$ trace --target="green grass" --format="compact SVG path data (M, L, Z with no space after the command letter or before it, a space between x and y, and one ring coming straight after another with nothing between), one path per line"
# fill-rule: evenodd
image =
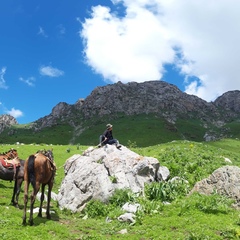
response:
M72 213L67 210L60 210L56 201L51 200L52 220L47 220L43 213L43 219L34 214L34 226L22 226L23 202L23 193L21 192L19 201L21 209L17 209L10 205L13 182L0 180L0 206L1 218L0 239L18 240L23 239L99 239L137 239L145 240L156 239L181 239L185 240L200 239L240 239L240 216L238 211L231 208L231 201L221 196L216 195L204 196L197 194L186 196L185 190L189 188L180 188L166 184L160 184L150 185L144 197L125 192L117 192L108 205L97 202L91 202L83 213ZM145 147L130 148L141 155L157 158L162 166L166 166L170 169L171 177L180 176L189 181L190 188L199 180L208 176L216 169L226 164L223 157L229 158L233 165L240 166L239 151L240 140L225 139L220 141L203 143L188 141L176 141ZM0 152L6 151L13 147L18 150L20 158L25 159L31 154L41 149L48 149L53 148L54 156L57 167L57 173L54 185L53 192L57 193L64 176L64 164L68 158L75 154L80 154L89 146L85 145L59 145L35 144L17 145L0 145ZM122 212L120 206L126 201L141 203L142 210L137 213L136 224L121 223L116 219ZM172 204L166 205L162 203L162 196L166 196ZM127 233L122 235L118 232L123 229L127 229ZM111 222L105 222L107 216L111 218ZM159 191L166 192L166 195L159 195ZM40 206L36 200L35 207ZM158 199L153 195L158 193ZM87 220L83 217L88 215ZM172 189L173 194L168 190Z
M230 139L222 139L218 141L212 141L207 143L208 145L213 146L215 147L217 151L225 150L229 152L230 153L238 153L240 148L240 141L237 139L234 140Z
M158 145L156 144L170 142L174 140L188 140L198 142L204 141L204 136L206 132L212 132L216 135L229 136L232 138L240 138L240 121L233 121L220 128L213 126L204 127L202 122L194 117L186 119L184 118L177 118L176 122L172 123L159 116L156 114L144 114L131 116L127 116L119 113L118 116L111 117L101 116L96 116L89 119L83 119L79 118L74 119L76 129L66 124L58 122L56 125L42 129L41 131L36 131L30 128L31 124L18 125L14 125L9 129L4 130L1 134L0 143L8 143L12 144L19 142L27 144L38 143L56 144L60 143L65 145L70 144L93 145L97 145L99 141L99 137L104 131L106 127L106 124L110 122L114 126L113 131L114 137L118 139L123 145L128 146L130 141L139 147L144 147Z
M34 143L39 144L43 143L52 144L56 144L61 143L66 145L69 144L74 132L73 128L68 125L64 125L60 124L62 125L56 125L51 127L47 127L40 131L34 131L27 126L25 125L18 125L12 126L10 133L9 134L9 130L4 130L1 134L0 144L8 143L10 144L14 144L17 142L28 144Z

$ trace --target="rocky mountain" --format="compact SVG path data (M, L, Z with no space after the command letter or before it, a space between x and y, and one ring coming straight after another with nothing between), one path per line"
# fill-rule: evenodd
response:
M169 121L174 123L179 117L184 118L195 118L199 119L206 124L213 124L217 126L236 118L237 118L240 113L240 91L233 91L225 93L213 102L207 102L196 96L187 94L178 89L176 86L162 81L147 81L149 82L140 83L132 82L125 84L120 82L102 87L98 87L85 99L79 99L75 104L71 105L64 103L60 103L54 107L51 114L36 121L35 123L40 129L47 126L51 126L59 122L67 122L73 126L76 125L75 119L90 119L95 116L100 116L109 115L113 117L120 114L129 115L146 114L153 113L164 118Z
M224 111L239 113L240 113L240 91L238 90L234 90L236 91L230 91L225 93L221 96L217 98L214 102L215 105L223 109L224 109Z
M5 115L0 115L0 133L6 128L11 126L12 125L18 124L17 120L12 116L7 114L3 114Z
M239 120L240 112L240 91L230 91L225 93L213 102L208 102L196 96L187 94L183 92L174 85L161 81L148 81L141 83L132 82L125 84L119 82L115 84L110 84L106 86L95 88L86 99L79 99L76 103L72 105L62 102L55 106L50 114L35 121L29 126L35 131L40 131L47 127L51 127L61 124L67 124L76 129L79 135L87 127L87 123L92 124L90 120L95 117L100 118L107 115L111 120L122 116L132 116L142 114L153 114L164 119L168 122L174 125L178 119L198 119L203 127L207 129L205 138L210 140L209 135L213 127L221 127L230 122ZM6 122L6 127L12 124L16 124L16 120ZM2 115L2 119L7 118Z

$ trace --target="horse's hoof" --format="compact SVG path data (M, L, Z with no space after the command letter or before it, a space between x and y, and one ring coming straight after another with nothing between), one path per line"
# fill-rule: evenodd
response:
M19 208L19 207L18 203L14 203L12 204L15 208Z

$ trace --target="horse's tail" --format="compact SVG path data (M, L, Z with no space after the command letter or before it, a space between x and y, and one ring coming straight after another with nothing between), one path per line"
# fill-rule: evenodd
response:
M35 189L36 182L35 175L34 167L35 157L36 156L33 155L29 156L28 161L28 170L27 168L28 174L28 180L32 185Z

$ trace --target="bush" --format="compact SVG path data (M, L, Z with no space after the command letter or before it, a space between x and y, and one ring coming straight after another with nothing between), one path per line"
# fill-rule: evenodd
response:
M88 217L93 218L99 216L107 216L108 212L109 212L108 209L104 203L98 200L91 200L86 204L88 205L84 208L83 213L83 214L87 214Z

